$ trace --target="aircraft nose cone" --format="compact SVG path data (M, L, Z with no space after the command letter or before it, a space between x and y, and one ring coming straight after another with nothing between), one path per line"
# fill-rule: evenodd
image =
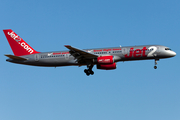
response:
M169 51L168 55L169 53L169 56L173 57L177 55L176 54L174 51Z
M176 56L176 52L172 51L171 55L172 53L172 56Z
M166 51L166 56L168 57L172 57L176 56L176 53L173 51Z

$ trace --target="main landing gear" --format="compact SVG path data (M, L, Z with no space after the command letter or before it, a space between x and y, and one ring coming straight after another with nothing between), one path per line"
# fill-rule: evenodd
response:
M93 65L91 64L86 66L88 67L87 68L89 69L85 69L84 71L88 77L90 74L93 75L95 73L92 71Z
M159 59L155 59L155 64L154 69L157 69L157 66L155 66L159 63L156 62L160 60Z

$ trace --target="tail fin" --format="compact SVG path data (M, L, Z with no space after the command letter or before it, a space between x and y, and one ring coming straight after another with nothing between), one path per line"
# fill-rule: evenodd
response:
M3 30L4 33L8 41L15 56L20 56L32 54L38 53L40 53L36 51L29 45L20 37L14 32L10 29L6 29L8 30Z

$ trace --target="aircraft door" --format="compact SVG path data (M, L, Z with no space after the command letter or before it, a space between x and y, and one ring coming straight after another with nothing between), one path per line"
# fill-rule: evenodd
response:
M34 58L35 56L35 61L39 61L39 54L35 54L35 55Z
M160 53L160 48L161 47L157 46L157 53Z
M127 54L127 48L122 48L122 53L123 55Z
M69 59L69 55L71 54L65 54L65 59L68 60Z

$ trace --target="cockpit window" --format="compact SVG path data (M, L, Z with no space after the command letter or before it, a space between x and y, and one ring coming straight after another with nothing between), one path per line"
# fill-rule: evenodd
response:
M165 50L172 50L169 48L165 48Z

